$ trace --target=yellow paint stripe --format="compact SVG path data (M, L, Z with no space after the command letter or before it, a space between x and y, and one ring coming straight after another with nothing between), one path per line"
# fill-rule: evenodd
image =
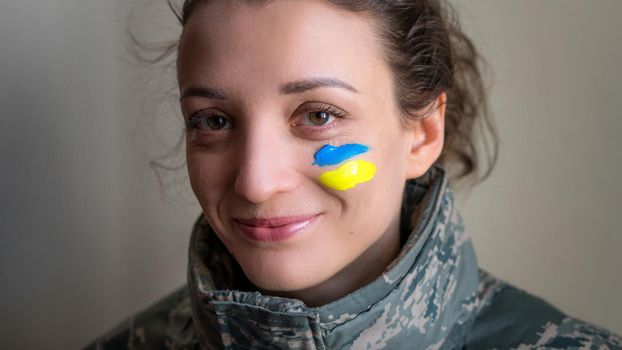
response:
M370 162L362 160L353 160L344 164L335 170L326 172L320 175L319 179L322 184L329 188L340 191L350 189L359 184L369 181L374 177L376 170L376 166Z

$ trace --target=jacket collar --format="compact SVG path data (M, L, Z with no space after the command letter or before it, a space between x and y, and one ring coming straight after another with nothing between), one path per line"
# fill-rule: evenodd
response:
M453 192L448 183L445 171L440 166L433 166L424 176L407 182L404 191L401 228L403 245L399 255L376 280L336 301L316 308L307 307L301 300L260 294L245 277L240 267L201 215L192 232L189 253L188 280L195 332L201 345L206 348L245 348L251 345L261 348L313 349L362 348L439 348L445 342L459 343L456 330L471 322L477 302L478 267L472 245L464 230L461 217L454 208Z

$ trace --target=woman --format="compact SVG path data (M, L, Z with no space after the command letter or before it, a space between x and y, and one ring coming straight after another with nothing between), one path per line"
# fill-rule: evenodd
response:
M496 143L495 132L486 116L476 52L438 1L271 1L187 0L179 17L184 29L179 42L177 66L181 110L186 124L186 159L191 186L203 210L193 229L189 251L188 285L122 324L92 344L91 348L320 349L450 349L569 348L622 349L622 338L603 329L568 316L545 301L505 283L478 268L474 251L454 205L448 170L457 167L455 179L476 174L478 162L473 132L477 121L487 127ZM494 166L495 150L486 176Z

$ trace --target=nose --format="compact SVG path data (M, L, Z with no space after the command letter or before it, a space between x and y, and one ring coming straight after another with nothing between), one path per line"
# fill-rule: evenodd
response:
M288 144L287 137L281 136L276 131L255 129L247 131L238 155L238 170L235 181L234 189L236 193L251 202L257 204L265 202L277 194L291 191L298 186L301 175L297 173L296 166L297 157L292 153L294 144Z

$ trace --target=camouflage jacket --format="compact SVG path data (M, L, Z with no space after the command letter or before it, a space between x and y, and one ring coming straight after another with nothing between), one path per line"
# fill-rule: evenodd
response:
M604 329L569 316L545 301L492 276L478 267L473 247L454 204L453 194L444 170L436 165L426 175L407 183L404 194L401 229L403 246L399 255L376 280L340 299L319 307L308 307L300 300L260 294L245 277L241 269L201 215L194 226L189 249L188 283L152 306L125 321L107 334L89 345L87 349L622 349L622 338Z

